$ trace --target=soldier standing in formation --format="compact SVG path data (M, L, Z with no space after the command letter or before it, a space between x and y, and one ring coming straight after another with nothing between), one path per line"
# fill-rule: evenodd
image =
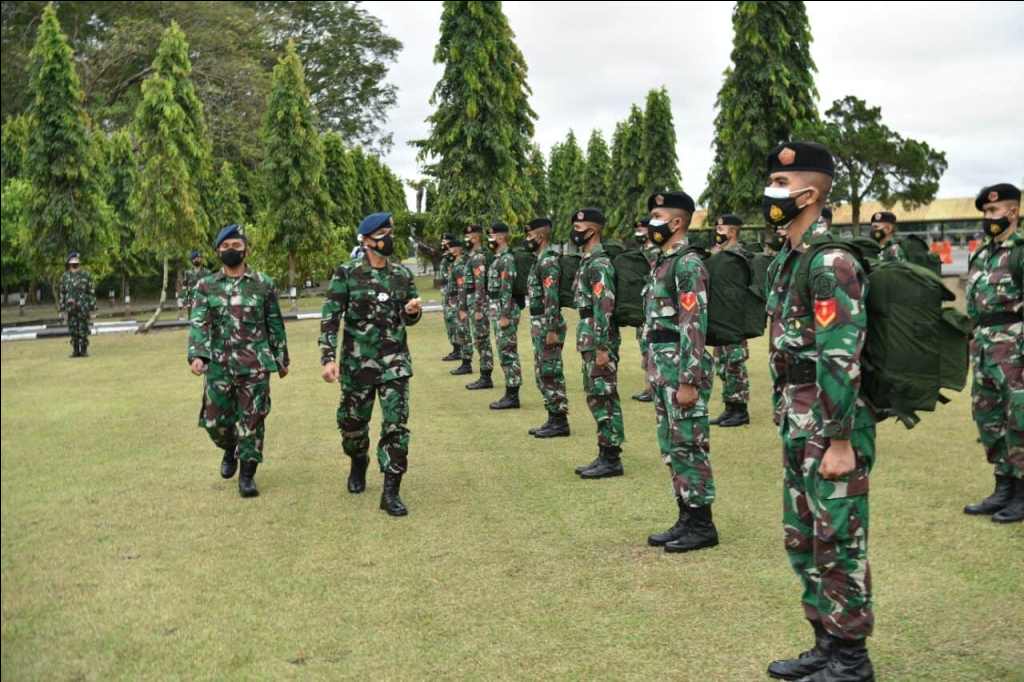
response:
M455 258L452 249L453 235L444 232L441 242L442 255L439 268L440 290L442 301L442 309L447 338L452 348L451 352L442 358L444 362L461 360L461 354L458 341L457 318L458 314L457 305L453 305L450 293L456 290L452 276Z
M496 342L496 348L505 379L505 395L488 406L494 410L519 409L519 392L522 381L522 373L517 343L519 320L525 302L513 294L513 288L517 275L515 258L509 247L509 227L503 223L497 222L491 226L488 241L489 248L497 255L487 272L487 288L490 307L489 314Z
M192 250L189 257L192 268L187 270L183 273L181 289L179 293L179 298L184 309L187 318L190 318L191 309L194 303L196 286L200 280L210 274L210 271L204 267L201 255L198 250Z
M1002 183L982 189L975 202L976 208L983 213L983 231L987 239L971 260L966 291L967 311L974 324L974 332L969 346L973 369L972 394L972 413L988 460L995 468L995 491L979 503L965 506L965 514L990 515L995 523L1011 523L1024 521L1024 282L1024 236L1020 231L1020 190L1011 184Z
M723 381L722 397L726 410L709 424L723 427L736 427L750 423L748 408L750 389L749 375L745 364L749 356L748 342L744 339L741 343L715 347L714 356L717 376ZM742 220L734 214L725 214L719 217L716 229L714 251L730 250L750 257L739 241Z
M446 297L449 303L449 307L453 312L455 331L455 336L461 362L459 366L450 371L450 375L466 375L472 373L472 358L473 350L471 329L468 316L463 308L466 273L469 257L466 241L457 235L453 235L449 245L453 256L450 278L446 290Z
M528 433L539 438L564 437L571 435L568 420L568 404L562 356L567 329L561 310L559 292L561 270L559 253L551 243L552 222L547 218L536 218L529 223L526 229L526 247L538 256L528 278L528 291L531 339L533 349L535 382L542 396L547 414L547 421L540 426L531 428Z
M245 262L248 250L246 234L239 225L229 225L219 232L213 243L224 268L198 281L190 317L191 325L187 357L193 374L206 377L199 425L205 428L214 444L223 451L220 475L227 480L233 477L240 461L239 492L242 497L258 496L254 476L262 458L265 419L271 408L269 375L276 371L282 379L289 373L289 360L286 333L273 280L266 275L249 269Z
M815 237L827 235L831 234L831 229L833 218L832 208L826 206L822 210L821 214L818 220L811 228L811 235Z
M636 330L636 335L641 357L641 369L643 373L645 384L644 390L632 396L633 400L644 403L650 403L654 399L653 390L649 382L647 362L648 358L648 345L645 332L644 325L639 325ZM639 219L634 226L634 239L636 247L640 249L647 260L652 270L660 252L659 248L650 242L648 230L649 218L645 216Z
M574 306L579 313L576 338L576 344L582 358L583 385L589 407L597 426L598 439L598 457L589 464L577 467L576 472L582 479L596 479L623 475L621 447L625 439L622 412L617 387L617 370L621 338L614 318L615 296L615 275L611 260L601 244L602 232L606 221L602 212L595 208L583 208L574 213L571 241L582 251L582 258L574 280Z
M365 249L364 258L337 268L330 283L323 308L319 342L323 379L330 383L341 380L341 398L337 413L343 451L352 461L346 489L357 495L365 490L370 442L369 427L375 396L380 400L382 422L377 451L378 464L385 477L379 507L391 516L404 516L409 512L400 497L401 480L406 471L409 442L409 380L413 373L406 329L420 320L422 312L413 275L406 267L390 259L394 249L392 217L390 213L375 213L364 218L359 227ZM338 333L344 317L344 332L338 360Z
M790 142L777 146L766 159L770 185L765 191L763 210L768 223L787 227L788 240L771 268L767 306L775 387L773 402L783 446L784 476L783 517L785 546L791 564L801 581L803 609L815 633L815 647L796 658L772 662L767 671L772 677L820 682L874 680L873 669L865 644L874 624L868 556L868 504L869 474L875 459L875 415L859 396L862 355L867 331L867 277L858 261L845 248L816 249L808 268L801 267L813 226L818 222L832 184L834 165L830 152L818 143ZM800 272L810 273L805 280L797 278Z
M678 514L675 524L667 530L648 536L648 545L664 547L667 552L685 552L716 546L719 541L711 510L716 494L714 477L710 462L710 444L707 406L712 384L713 360L705 345L708 323L708 273L698 252L690 249L687 234L695 207L693 199L682 190L651 195L648 200L650 238L660 251L644 293L645 328L649 347L648 376L654 390L658 445L663 461L670 469L673 493L677 502Z
M905 262L907 258L904 250L895 238L897 219L894 213L887 211L873 213L871 226L872 230L871 236L882 247L878 257L881 262Z
M473 342L479 357L480 377L465 387L470 390L493 389L492 375L493 365L493 356L490 340L490 323L488 311L487 275L488 259L481 242L483 230L480 225L470 225L465 230L466 243L470 251L464 268L459 311L459 319L468 323L470 328ZM471 373L471 366L469 372L453 371L453 374Z
M95 285L90 274L81 269L79 253L72 251L66 260L65 271L61 277L59 289L59 309L66 320L72 348L71 357L88 357L91 315L96 309Z

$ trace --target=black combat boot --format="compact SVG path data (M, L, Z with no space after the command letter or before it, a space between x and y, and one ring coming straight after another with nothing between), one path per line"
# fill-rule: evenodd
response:
M974 515L991 515L1001 510L1011 502L1014 494L1014 480L1011 476L995 475L995 488L993 493L978 503L974 504L968 505L963 510L965 514Z
M593 466L578 473L581 479L597 479L622 476L624 472L621 460L621 448L617 447L601 447L597 463Z
M81 356L79 343L76 339L72 339L71 343L72 351L69 357L72 358L76 358Z
M594 460L587 464L577 466L574 470L577 475L598 465L602 460L602 455L599 447L598 453Z
M259 492L255 484L254 477L259 463L254 460L246 460L241 462L238 483L239 493L241 497L246 498L259 496Z
M384 477L384 481L380 503L380 509L385 511L392 516L404 516L408 514L408 510L402 501L399 495L402 475L387 472Z
M506 386L505 394L500 400L490 403L490 409L495 410L520 409L519 392L519 387L512 387Z
M88 357L88 340L82 340L79 344L79 357Z
M479 379L465 386L469 390L475 390L490 389L494 387L491 377L491 370L481 370Z
M709 423L711 425L717 426L724 420L731 416L732 410L732 403L726 402L723 412L716 417L710 420Z
M536 436L536 433L541 430L547 428L552 425L552 422L554 418L553 414L549 412L547 419L541 426L533 427L528 430L528 434L532 436Z
M462 375L467 375L473 372L471 359L463 359L460 365L454 369L450 371L450 374L455 376Z
M653 401L653 397L651 389L647 389L637 393L632 396L633 400L644 403L649 403Z
M355 494L359 494L365 491L366 487L366 474L369 462L369 458L367 454L361 455L350 458L350 471L347 482L347 489L349 493Z
M710 505L691 507L687 509L688 517L682 536L665 544L664 548L667 553L680 553L713 547L719 544L717 530L713 523Z
M1024 480L1020 479L1013 479L1014 491L1014 496L1008 504L992 516L992 521L998 523L1014 523L1024 521Z
M647 541L650 546L658 547L675 540L681 537L685 531L685 525L688 518L688 510L681 496L676 496L678 508L678 518L674 525L668 529L662 532L649 535Z
M235 474L238 467L238 461L236 453L236 446L225 448L220 468L220 474L223 479L231 479Z
M797 680L824 669L827 665L835 644L835 638L828 634L821 623L817 621L810 621L815 633L815 645L810 650L800 653L797 658L776 660L770 663L767 671L769 676L776 679L789 680Z
M746 403L727 403L727 407L726 411L717 421L717 425L721 427L735 427L749 424L750 421Z
M566 413L552 413L548 424L536 431L533 435L538 438L566 437L570 435L570 429Z
M833 647L826 666L820 670L807 676L798 679L802 682L874 682L875 677L872 663L868 655L864 639L846 640L835 638Z
M461 351L458 345L453 344L452 351L446 356L442 357L442 361L446 362L453 361L459 361L461 358Z

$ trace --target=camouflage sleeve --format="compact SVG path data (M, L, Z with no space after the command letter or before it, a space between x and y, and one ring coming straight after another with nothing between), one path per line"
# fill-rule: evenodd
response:
M211 359L211 331L208 312L208 284L202 279L196 287L194 305L190 314L190 326L187 356L189 364L197 358L203 359L208 365Z
M422 309L414 315L408 315L404 309L404 305L409 301L419 297L418 291L415 283L415 279L410 270L403 267L404 274L408 279L408 296L402 303L401 317L405 325L412 326L418 323L422 317Z
M86 294L87 298L87 312L93 312L96 308L96 298L95 283L91 275L86 274L87 290Z
M542 326L545 333L558 330L561 310L559 292L561 271L558 257L539 260L537 266L540 270L538 274L541 284L543 295L543 309Z
M274 281L268 277L266 281L267 291L265 299L265 323L267 327L269 346L278 368L287 368L290 364L285 326ZM193 289L193 297L196 289Z
M498 301L498 310L501 317L511 318L515 313L515 302L513 296L513 288L517 275L516 263L515 258L510 252L506 252L501 264Z
M322 310L319 344L321 355L321 365L336 360L338 334L342 319L346 313L348 301L348 291L347 272L344 267L338 267L329 284Z
M678 325L680 333L679 385L700 386L704 378L702 360L704 355L708 322L708 279L706 270L698 257L688 258L684 256L677 259L677 263L674 270L677 296Z
M469 313L470 297L470 293L466 275L469 265L468 260L464 260L462 267L460 271L462 282L457 284L458 290L458 310L465 313Z
M862 270L850 253L836 249L829 249L815 256L811 267L810 290L814 300L814 316L816 348L818 353L817 374L818 401L821 412L823 435L828 438L849 439L853 427L855 408L861 381L861 355L866 337L867 317L865 307L867 285L862 277Z
M588 269L589 285L593 294L593 314L592 330L595 350L610 350L615 305L615 283L614 270L609 259L601 258Z
M486 258L480 257L474 261L474 288L472 306L474 314L480 314L487 318L488 312L487 308L488 304Z

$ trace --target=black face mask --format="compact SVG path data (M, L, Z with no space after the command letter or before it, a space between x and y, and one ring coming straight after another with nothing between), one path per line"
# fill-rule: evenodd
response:
M648 237L646 233L635 233L634 236L635 242L641 246L647 243Z
M237 267L244 261L245 255L245 251L243 250L227 249L229 250L219 251L219 257L223 264L229 267Z
M661 224L656 224L653 220L648 227L648 232L650 240L655 244L660 246L667 242L671 237L673 233L670 227L670 222L666 221Z
M762 199L762 212L764 217L768 223L774 226L782 226L787 224L793 220L803 209L797 205L795 197L789 196L787 192L787 197L783 198L770 196L766 194ZM766 191L770 190L774 188L767 188Z
M580 247L584 246L588 242L589 242L593 234L592 229L584 232L573 230L570 235L571 240L576 246Z
M392 235L389 234L375 240L377 242L377 246L372 249L384 257L390 256L394 251L394 243Z
M726 243L729 239L728 235L716 232L715 237L715 243L718 245L722 245Z
M765 243L767 247L777 252L782 250L787 239L785 235L780 235L774 232L765 238Z
M202 263L202 261L198 259L191 262L195 268L197 268L201 267Z
M990 237L996 237L1009 228L1010 224L1009 218L1005 216L998 219L983 219L983 230L986 235Z
M488 241L488 248L493 251L496 251L498 247L498 243L496 240L490 239Z
M525 241L525 244L528 250L532 252L536 252L540 247L540 242L536 240L528 237Z
M871 234L872 237L875 241L880 243L886 237L886 233L884 229L874 229Z

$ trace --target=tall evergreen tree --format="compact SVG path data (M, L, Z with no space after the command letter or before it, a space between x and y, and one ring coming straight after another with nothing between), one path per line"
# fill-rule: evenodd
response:
M130 301L130 279L147 271L147 255L136 247L136 237L135 220L131 204L131 197L137 182L137 163L131 137L127 130L122 129L109 136L99 135L104 152L107 171L107 199L112 212L116 248L112 250L112 270L120 276L122 298L126 306Z
M708 187L700 198L711 216L731 210L749 218L758 216L764 183L764 156L774 145L791 137L793 131L818 119L816 108L817 93L814 82L815 67L809 50L812 38L804 2L786 1L768 3L741 1L736 4L732 16L734 35L731 66L727 70L716 101L718 112L715 119L714 163L708 174Z
M599 207L604 211L608 211L610 207L608 185L608 178L610 163L609 150L600 130L594 129L589 139L586 156L586 164L583 181L583 204Z
M106 200L102 155L92 136L90 122L83 106L83 94L74 66L74 55L58 22L54 7L51 3L44 10L30 58L30 87L32 98L28 108L28 124L30 132L25 150L23 176L31 188L26 208L24 226L28 233L19 242L31 271L47 277L54 289L69 250L81 251L94 272L104 270L111 243L111 212Z
M636 210L641 212L646 210L646 197L655 191L678 189L681 185L676 148L676 136L671 109L671 101L664 87L648 92L643 119L643 128L641 148L643 190L637 201Z
M341 135L335 132L330 132L323 135L323 141L325 165L324 169L326 185L334 206L333 221L336 227L346 229L350 239L361 217L358 199L358 187L355 167L351 153L347 150Z
M223 160L219 168L217 175L212 187L209 218L212 230L216 230L233 223L248 225L250 221L244 206L241 200L239 187L234 168L229 161Z
M267 107L263 130L265 152L263 170L266 185L267 223L273 235L270 246L287 254L289 291L293 309L298 309L295 294L299 274L308 274L324 266L324 246L329 243L332 236L331 216L334 208L324 182L324 154L303 75L303 68L293 43L289 42L273 71L273 84Z
M427 173L438 181L439 193L432 213L442 225L500 219L512 223L526 218L531 211L530 200L531 192L521 171L527 164L536 115L529 105L526 61L514 41L514 35L502 10L501 3L496 1L474 2L444 1L440 31L434 62L444 64L444 72L430 99L436 110L428 119L431 128L429 137L416 142Z
M560 241L566 239L571 226L570 219L571 212L583 206L585 161L573 131L570 130L565 140L553 147L550 156L548 179L549 199L551 206L554 238Z
M642 180L643 164L642 152L643 144L644 114L637 105L632 105L628 117L617 126L613 142L612 162L610 170L611 178L609 184L611 199L611 205L609 215L613 225L628 225L631 231L633 221L638 214L645 213L646 205L638 212L638 206L646 197Z
M532 213L534 217L546 216L549 210L546 163L543 153L538 145L533 144L531 150L529 161L526 170L526 175L531 188L532 204Z

